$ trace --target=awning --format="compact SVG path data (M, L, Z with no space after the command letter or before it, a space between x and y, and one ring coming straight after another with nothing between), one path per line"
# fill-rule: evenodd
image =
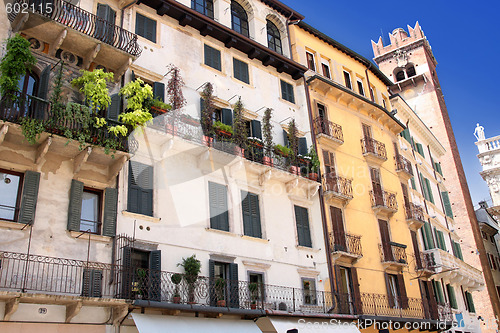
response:
M211 333L215 332L220 333L232 333L236 332L243 333L261 333L261 331L253 321L244 320L200 318L175 316L171 316L151 315L131 313L139 333Z
M296 332L301 333L315 333L319 332L324 333L360 333L360 331L356 325L357 322L334 319L329 320L325 319L305 318L296 317L294 318L286 318L263 317L258 320L257 324L263 333L292 333ZM296 331L288 332L291 330L298 330Z

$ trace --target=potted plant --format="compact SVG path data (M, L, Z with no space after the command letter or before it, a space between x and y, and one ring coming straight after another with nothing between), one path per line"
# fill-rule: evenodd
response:
M273 110L271 108L267 108L264 113L263 120L263 126L264 148L264 152L263 163L266 165L273 166L273 161L272 156L273 146L272 127L271 119Z
M174 273L171 277L171 281L175 284L175 288L173 298L173 302L177 304L180 303L181 299L179 291L179 285L182 279L182 275L178 273Z
M203 134L208 137L212 137L214 128L212 123L213 119L213 116L215 108L213 102L213 87L211 83L206 83L203 90L201 94L202 99L201 112L200 119L201 117L201 123Z
M288 125L288 130L289 144L291 152L289 156L290 164L290 170L289 168L290 173L298 175L299 173L299 169L297 165L298 159L298 130L294 119L292 118Z
M150 108L152 112L152 114L159 115L167 113L171 108L171 107L169 104L165 103L157 98L155 98L149 101L150 105L151 104Z
M256 303L257 299L257 295L258 285L256 282L253 282L248 285L251 297L251 309L256 309L257 305Z
M199 274L201 270L201 262L197 259L195 254L191 256L183 259L182 263L177 264L184 268L185 273L184 277L188 285L188 303L195 303L195 285Z
M316 181L318 180L318 173L320 165L320 163L316 150L311 145L309 152L309 156L311 161L310 164L310 171L308 177L310 179Z
M146 270L141 268L137 268L136 271L136 279L138 280L133 282L132 290L135 294L137 298L138 299L142 299L144 294L144 285L146 278Z
M254 147L259 148L263 148L264 144L262 140L256 137L248 137L247 139L249 144Z
M233 111L234 115L233 124L233 141L235 145L235 155L239 156L243 156L244 152L244 146L247 141L247 131L244 119L243 118L243 104L240 97L234 107Z
M282 145L278 144L277 143L274 147L274 149L275 153L281 156L286 158L287 157L291 154L291 149Z
M213 128L218 135L221 136L228 138L230 138L233 134L233 128L229 125L223 123L219 121L217 121L213 124Z
M218 278L215 282L215 286L214 287L217 300L217 306L220 307L226 307L225 294L226 280L222 278Z

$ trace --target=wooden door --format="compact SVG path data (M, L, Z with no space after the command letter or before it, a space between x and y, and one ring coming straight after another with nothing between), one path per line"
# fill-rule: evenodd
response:
M370 171L372 183L373 192L375 205L379 206L383 206L384 204L383 194L380 176L380 172L379 170L375 168L371 168Z
M330 206L332 224L334 239L334 251L341 251L346 252L348 251L344 226L343 221L342 210L336 207Z
M334 155L331 151L323 150L323 157L325 168L325 177L327 190L338 192L338 187L335 166L334 159Z
M394 259L390 242L391 242L390 238L388 222L383 220L379 220L379 226L381 237L382 247L385 261L394 261Z

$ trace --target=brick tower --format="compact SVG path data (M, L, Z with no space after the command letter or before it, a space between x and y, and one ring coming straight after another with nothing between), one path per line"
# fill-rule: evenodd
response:
M483 291L474 293L474 301L476 305L477 315L482 317L482 331L494 331L495 316L500 317L500 305L482 240L458 149L436 70L437 62L434 56L430 45L417 21L414 28L408 27L408 32L400 28L394 30L390 36L390 45L384 46L381 36L376 44L372 40L374 59L380 68L394 83L389 89L391 94L400 94L432 131L447 151L445 155L441 160L443 173L445 178L444 185L449 192L450 199L454 215L454 222L451 222L459 236L465 262L484 272L486 287Z

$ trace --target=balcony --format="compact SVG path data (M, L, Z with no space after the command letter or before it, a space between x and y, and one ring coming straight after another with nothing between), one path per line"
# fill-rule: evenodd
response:
M416 231L424 225L425 219L424 212L422 207L413 203L410 203L409 206L405 207L406 219L406 220L408 224L411 229Z
M416 271L419 272L419 276L426 278L427 278L435 274L435 269L436 265L433 254L431 253L420 253L418 254L420 255L415 257L416 265Z
M371 138L362 138L361 143L362 151L363 155L368 162L375 164L381 164L387 160L387 154L385 144Z
M321 117L317 117L313 123L316 136L321 146L329 147L334 149L343 144L344 142L342 127L339 125L325 119Z
M407 246L406 245L393 242L389 242L388 244L379 244L380 253L381 255L381 259L382 263L386 269L399 270L408 265L408 261L406 251Z
M328 174L325 174L322 176L323 180L322 184L325 197L327 200L336 201L344 205L348 203L353 197L352 183L352 179L348 179L337 175L332 173Z
M381 317L407 318L424 319L431 319L425 314L423 300L419 298L401 297L403 296L392 297L385 294L361 293L361 301L362 309L360 314Z
M402 179L406 182L412 177L413 177L413 172L412 165L410 161L404 157L398 154L396 157L396 171L401 178Z
M378 192L371 190L370 192L369 190L371 202L373 210L378 214L386 215L389 216L397 212L398 208L396 196L396 193L391 192L387 191L382 191Z
M438 248L424 251L433 256L435 263L435 278L438 279L445 277L452 282L458 282L464 286L464 288L474 291L482 289L484 286L484 279L481 271L468 264L451 254Z
M329 232L329 236L330 248L332 252L333 258L336 263L339 262L350 264L354 262L363 257L362 253L361 240L361 236L354 235L348 234L342 234L335 232Z
M141 53L137 35L80 8L64 0L41 1L37 0L16 0L15 2L28 10L10 17L14 31L18 31L49 45L48 50L50 56L55 56L56 51L60 49L71 52L83 59L83 66L86 70L92 62L104 66L109 70L114 70L116 80L126 69L131 61L138 57Z

